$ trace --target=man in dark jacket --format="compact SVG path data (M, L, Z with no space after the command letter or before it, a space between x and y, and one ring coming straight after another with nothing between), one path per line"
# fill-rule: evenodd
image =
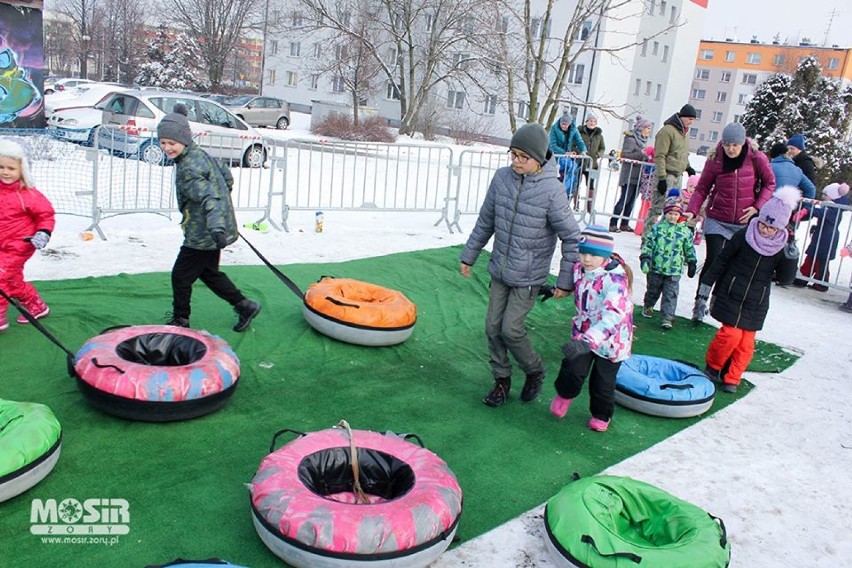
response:
M587 212L591 213L594 198L595 182L595 178L599 169L599 158L604 154L606 150L602 132L602 129L597 126L598 120L596 115L588 112L584 125L578 129L581 137L587 149L587 153L591 160L591 169L596 171L595 176L590 176L590 171L588 167L583 170L583 175L586 181L588 192L586 207Z
M557 168L548 145L548 135L542 126L530 123L520 127L510 141L511 166L498 169L492 178L475 225L460 258L460 272L467 279L481 251L493 236L494 240L488 269L491 279L485 327L494 386L482 401L493 408L502 405L507 401L511 385L512 364L509 358L510 352L527 377L520 396L523 402L533 401L539 394L545 374L544 362L528 336L525 321L550 273L550 268L558 236L562 243L560 268L553 297L557 299L567 296L573 291L573 264L579 260L578 245L580 231L569 204L567 196L557 178Z
M805 152L806 141L802 133L797 133L790 137L787 143L788 149L788 155L793 161L795 165L799 167L807 178L816 186L816 167L813 158Z

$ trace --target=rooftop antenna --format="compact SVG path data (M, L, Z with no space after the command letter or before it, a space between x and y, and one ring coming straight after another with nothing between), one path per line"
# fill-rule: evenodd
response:
M828 39L830 31L833 21L837 15L837 9L832 9L831 13L830 13L823 43L824 48L828 43Z

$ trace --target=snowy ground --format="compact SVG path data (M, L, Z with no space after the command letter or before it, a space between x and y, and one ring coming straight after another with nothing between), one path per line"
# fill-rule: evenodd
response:
M835 309L847 296L835 290L822 294L809 290L775 288L766 325L758 338L795 348L805 355L785 374L745 374L758 387L744 399L651 448L610 468L607 473L630 476L657 485L724 519L733 548L732 566L775 568L779 566L826 567L852 566L852 540L847 536L852 523L852 481L852 413L847 405L852 398L852 316ZM449 234L444 226L434 227L435 215L326 211L324 233L315 233L312 212L293 212L288 233L247 231L252 242L276 264L338 261L464 243L475 220L473 216L462 216L463 234ZM82 240L79 235L86 226L86 219L60 215L51 245L27 264L27 277L33 280L61 279L111 274L169 271L181 241L177 220L143 214L107 219L101 224L110 240ZM437 567L554 566L544 548L540 507L441 556ZM616 250L638 269L639 239L634 234L616 234ZM238 242L223 253L223 265L260 263L244 243ZM696 281L683 278L678 313L689 315ZM639 303L644 293L644 279L639 272L633 298ZM267 132L283 137L303 136L305 131ZM170 307L169 291L163 291L163 312ZM52 306L55 313L61 313L62 306ZM601 436L619 435L617 429ZM554 420L554 428L565 427Z

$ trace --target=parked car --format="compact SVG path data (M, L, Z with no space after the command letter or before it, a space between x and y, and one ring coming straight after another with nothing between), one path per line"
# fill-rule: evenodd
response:
M280 99L262 96L243 95L226 99L222 104L231 110L239 117L252 126L273 126L279 129L286 129L290 123L290 114L289 103Z
M53 113L59 110L66 110L72 108L92 107L102 99L107 93L128 90L130 88L117 83L88 82L79 86L55 92L45 97L45 116L49 119Z
M80 144L84 146L93 146L96 129L102 124L103 109L107 101L111 99L113 92L109 92L98 101L94 106L62 109L57 109L52 113L47 122L47 133L55 138Z
M215 158L236 162L245 167L260 168L266 162L269 151L259 133L231 112L215 102L196 95L153 90L131 90L112 95L103 105L101 128L96 132L97 148L106 149L116 155L138 158L149 163L162 165L168 163L156 136L156 128L159 121L179 103L187 107L190 127L200 145Z
M53 75L49 75L44 78L43 85L43 94L47 95L48 94L52 94L55 90L55 85L56 81L60 79L60 77Z
M62 91L73 88L86 83L90 83L95 82L89 79L77 78L62 78L56 80L53 84L52 92L55 91ZM49 94L46 91L45 94Z
M226 100L233 98L233 97L229 95L210 93L204 93L199 95L202 97L208 99L223 105Z

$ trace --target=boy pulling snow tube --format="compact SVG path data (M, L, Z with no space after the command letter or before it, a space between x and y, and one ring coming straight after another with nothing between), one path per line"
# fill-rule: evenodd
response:
M305 294L303 314L308 324L319 332L344 342L368 346L387 346L404 342L412 333L416 320L417 310L415 305L399 291L352 279L324 277L310 286Z
M0 502L10 499L24 492L35 485L50 473L58 460L61 449L61 427L53 412L46 406L37 403L17 402L0 399Z
M615 402L636 411L656 416L676 418L693 417L704 413L712 406L715 395L715 385L707 376L696 368L684 363L662 358L642 355L633 355L622 363L616 378Z
M449 546L455 534L462 510L462 492L454 475L446 463L433 453L398 436L360 430L328 429L303 435L265 457L249 487L255 528L266 546L287 563L298 568L328 568L365 566L385 568L396 567L416 568L429 565Z
M730 560L730 547L723 524L700 508L649 484L626 477L596 476L577 480L567 485L548 501L544 515L548 547L558 566L593 568L637 566L676 568L725 568Z
M239 361L235 353L225 341L204 331L165 325L143 325L108 330L85 343L76 354L74 370L78 386L85 398L95 407L104 412L127 419L156 422L184 420L205 415L221 408L235 391L240 372Z

